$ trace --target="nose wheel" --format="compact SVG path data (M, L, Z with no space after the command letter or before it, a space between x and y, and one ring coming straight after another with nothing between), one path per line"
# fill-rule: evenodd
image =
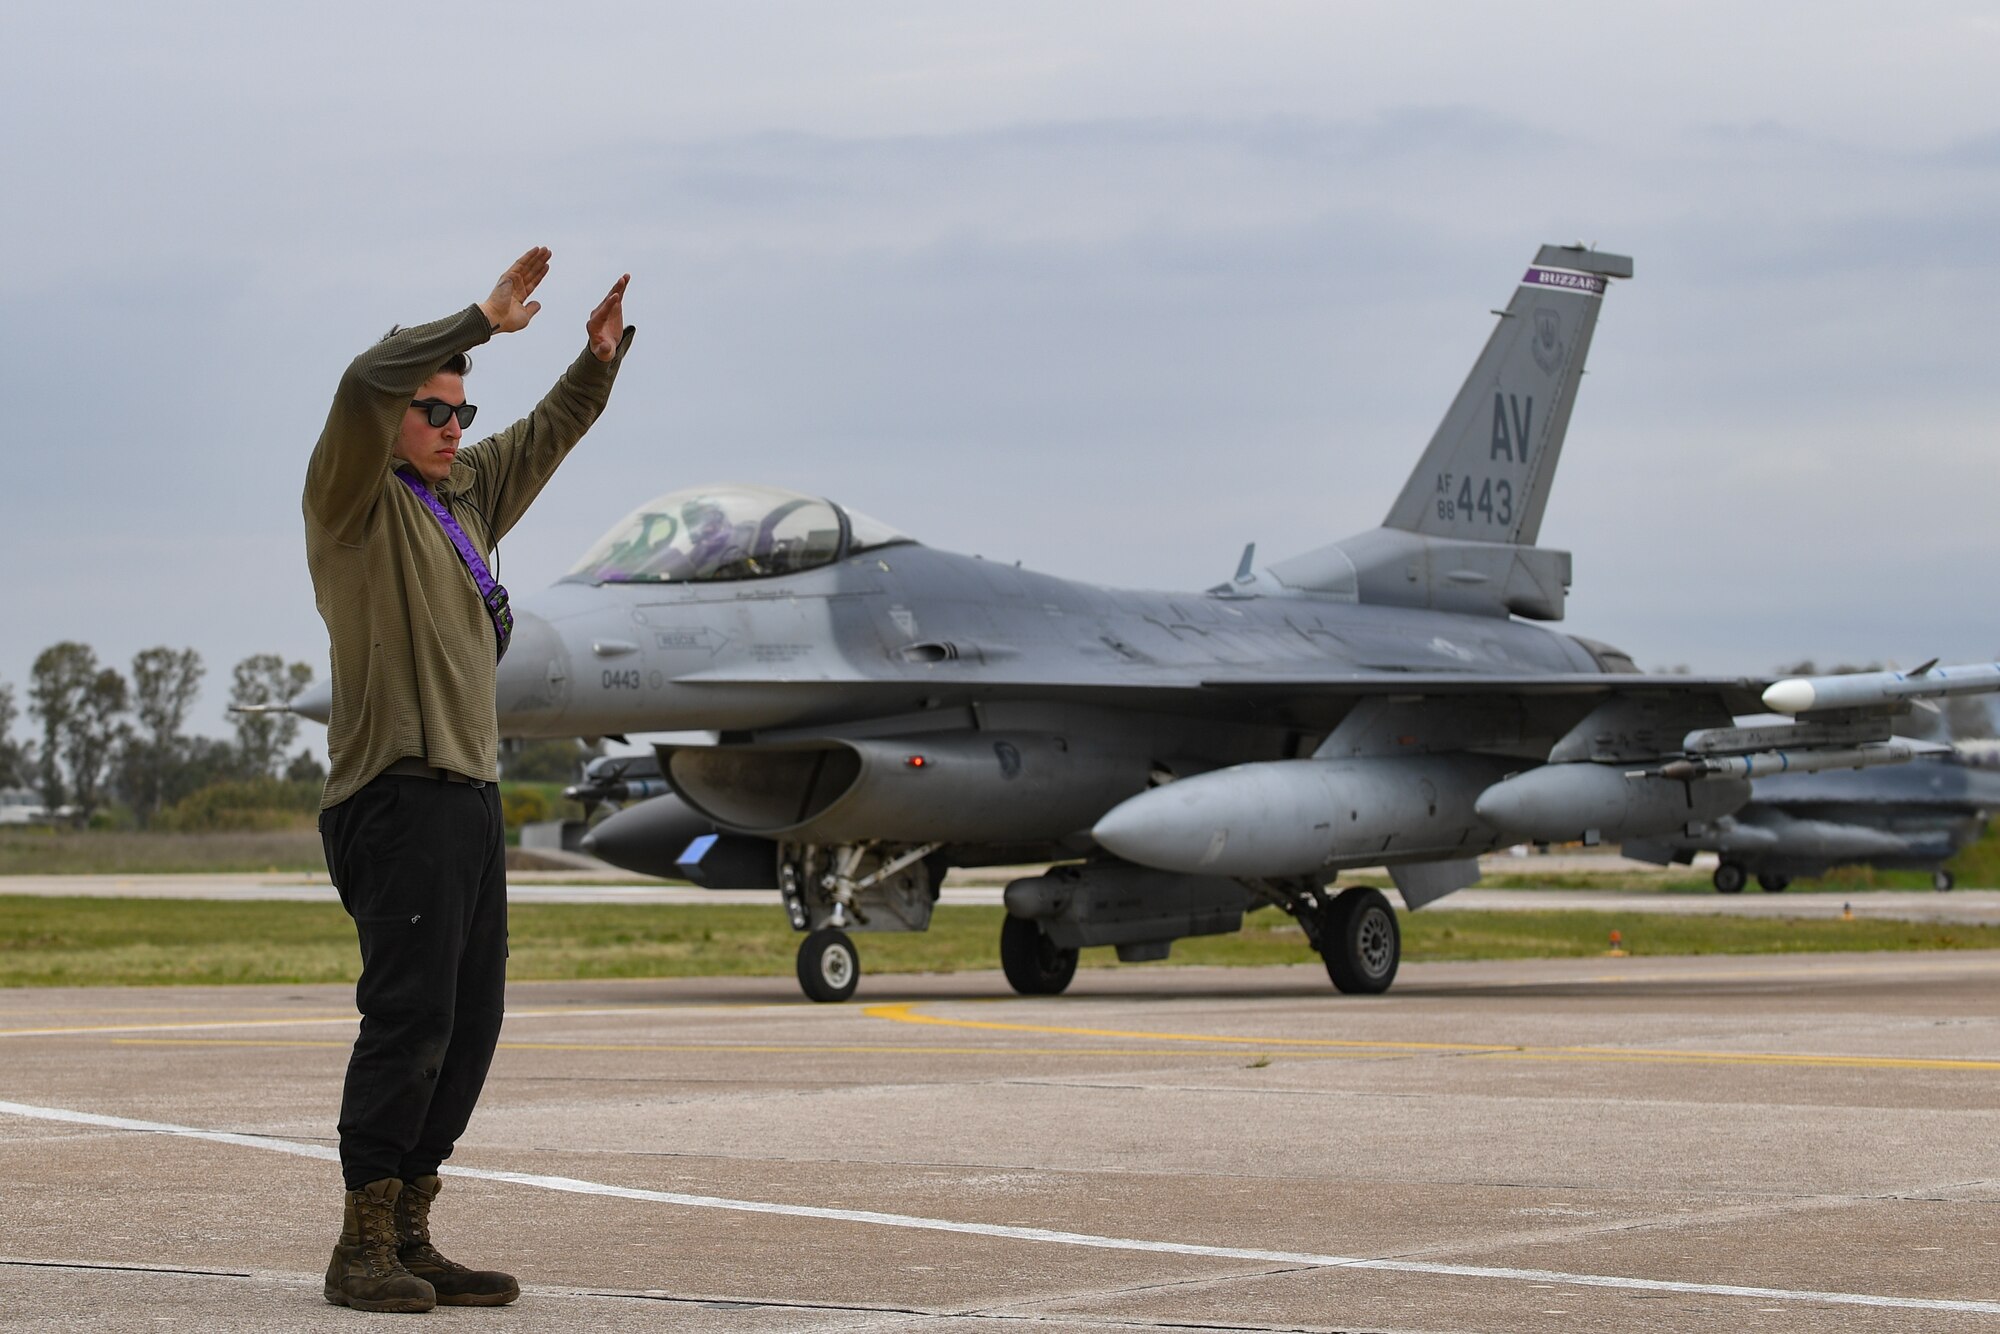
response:
M816 1002L843 1002L854 994L860 975L858 953L846 932L833 927L823 927L807 935L797 954L797 977L806 996Z

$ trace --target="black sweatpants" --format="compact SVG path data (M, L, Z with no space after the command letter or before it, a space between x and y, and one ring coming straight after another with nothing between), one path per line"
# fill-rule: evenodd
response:
M322 812L320 826L328 866L343 905L356 923L363 966L355 995L362 1022L348 1067L338 1125L342 1170L347 1190L390 1176L406 1180L435 1173L466 1127L485 1080L502 1022L507 942L504 828L497 787L387 774L378 776L350 798Z

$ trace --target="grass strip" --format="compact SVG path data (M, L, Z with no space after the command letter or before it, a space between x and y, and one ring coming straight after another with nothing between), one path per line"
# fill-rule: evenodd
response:
M0 875L105 875L324 872L325 864L319 833L304 822L299 829L178 833L151 831L84 831L45 827L0 830Z
M0 895L0 987L351 983L360 971L353 926L337 904ZM1602 954L1615 927L1629 952L1640 956L1858 951L2000 949L2000 927L1870 920L1768 919L1571 911L1492 912L1452 911L1401 915L1406 961L1581 957ZM511 976L520 980L792 974L798 939L775 906L729 905L515 904L510 911ZM856 934L864 969L876 973L995 969L1002 908L944 904L926 933ZM1177 941L1170 964L1242 966L1317 962L1295 924L1273 911L1253 913L1240 934ZM1108 948L1083 951L1083 966L1113 966L1116 955Z

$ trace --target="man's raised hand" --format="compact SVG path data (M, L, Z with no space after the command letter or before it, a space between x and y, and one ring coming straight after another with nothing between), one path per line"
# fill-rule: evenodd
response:
M551 252L547 247L534 247L517 259L499 278L490 296L478 304L496 333L512 332L525 328L540 309L540 303L529 299L548 271Z
M588 316L586 330L592 352L600 361L609 362L614 358L623 333L624 323L621 300L631 275L625 274L615 282L607 295Z

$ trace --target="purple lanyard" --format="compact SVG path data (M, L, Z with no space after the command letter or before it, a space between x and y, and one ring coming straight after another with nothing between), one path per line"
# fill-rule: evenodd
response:
M462 527L438 498L415 476L399 469L395 473L433 514L440 522L473 580L493 622L497 640L496 661L504 656L510 640L514 622L506 589L493 578L484 560Z

